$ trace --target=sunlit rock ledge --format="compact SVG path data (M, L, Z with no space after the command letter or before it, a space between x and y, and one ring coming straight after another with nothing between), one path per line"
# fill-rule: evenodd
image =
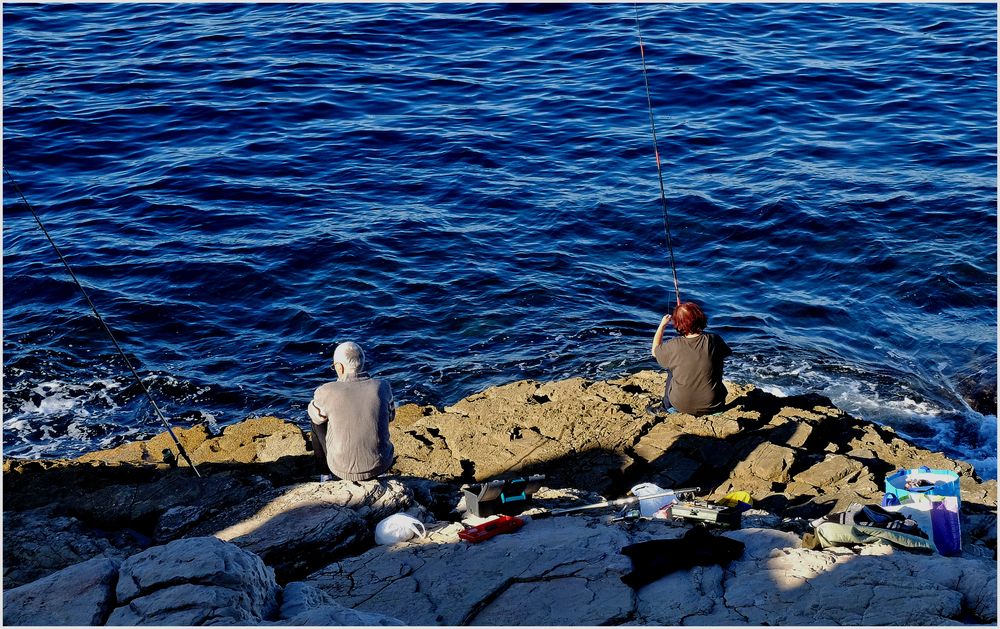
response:
M391 429L397 457L391 473L376 482L318 482L307 434L297 424L277 418L246 419L213 436L205 426L174 430L199 470L200 479L177 456L168 434L69 460L4 461L4 624L419 624L597 625L604 624L913 624L996 621L996 481L981 482L972 466L909 444L890 429L851 417L819 395L779 398L749 385L727 383L730 394L725 412L702 418L662 411L663 373L645 371L610 380L520 381L488 389L441 408L401 405ZM724 568L715 566L676 572L635 592L619 581L630 565L619 549L636 541L680 537L690 526L679 522L612 523L599 511L529 522L523 529L474 546L459 540L461 483L544 473L546 487L535 496L539 507L573 506L621 496L635 483L651 482L665 488L698 487L708 500L738 489L750 492L756 503L742 530L724 534L747 544L743 557ZM846 508L851 502L879 503L888 472L924 465L957 471L962 481L962 558L917 555L880 546L816 551L799 547L809 519ZM372 531L380 519L404 509L425 521L432 532L427 538L391 547L375 546ZM145 586L135 573L150 568L177 573L167 585L154 578ZM184 553L198 554L201 567L191 572ZM226 573L239 564L253 579ZM60 606L60 591L77 592ZM905 604L886 604L880 591Z

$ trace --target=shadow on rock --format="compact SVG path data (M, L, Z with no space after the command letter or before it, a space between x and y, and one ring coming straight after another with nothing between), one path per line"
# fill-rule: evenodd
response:
M275 571L278 582L287 582L341 557L362 552L374 544L372 532L378 521L396 512L423 508L414 498L414 492L424 500L434 500L453 492L441 491L435 483L421 479L384 478L365 482L337 481L315 482L312 455L285 458L269 463L199 465L200 477L194 476L191 469L91 462L5 461L4 587L21 585L78 562L97 557L121 559L152 546L187 537L212 535L258 554Z

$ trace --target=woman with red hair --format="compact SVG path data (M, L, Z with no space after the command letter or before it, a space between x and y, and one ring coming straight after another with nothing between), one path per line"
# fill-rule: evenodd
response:
M663 404L668 410L672 407L679 411L697 416L722 411L728 391L723 383L723 360L733 352L720 336L704 331L708 321L707 317L699 306L692 302L678 304L672 315L664 315L652 340L652 354L660 366L668 370ZM663 338L665 327L671 321L679 335L664 343Z

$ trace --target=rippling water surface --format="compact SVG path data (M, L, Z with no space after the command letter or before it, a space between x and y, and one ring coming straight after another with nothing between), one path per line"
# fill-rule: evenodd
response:
M329 359L336 342L354 338L366 347L372 372L390 379L400 400L445 404L491 385L522 378L607 377L655 366L647 351L656 323L674 302L632 5L418 4L8 4L3 6L3 158L175 426L207 421L220 425L271 412L306 425L305 407L314 387L331 376ZM867 4L639 5L682 298L701 301L735 352L726 375L785 393L818 390L852 413L893 426L922 444L973 462L983 476L996 477L997 166L996 6L987 5ZM162 430L148 405L33 220L5 180L3 235L4 453L9 456L71 455ZM975 411L966 399L989 399Z

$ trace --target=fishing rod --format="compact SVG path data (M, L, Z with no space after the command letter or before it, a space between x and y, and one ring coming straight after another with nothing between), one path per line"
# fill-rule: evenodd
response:
M656 165L659 182L660 196L666 241L668 249L677 304L681 304L674 252L672 246L664 184L653 110L642 36L640 27L638 3L634 3L636 29L642 63L642 68L648 107L650 127L653 140Z
M185 449L175 434L170 424L160 410L145 384L129 360L123 349L102 317L80 281L32 206L27 200L16 180L4 164L3 170L12 184L14 189L30 212L74 281L97 319L110 339L154 409L155 413L166 428L181 455L197 476L201 476Z
M607 501L575 507L553 510L531 515L530 517L535 520L580 511L632 505L639 503L644 500L647 500L684 494L696 493L702 490L699 486L674 490L668 490L643 496L636 496Z

